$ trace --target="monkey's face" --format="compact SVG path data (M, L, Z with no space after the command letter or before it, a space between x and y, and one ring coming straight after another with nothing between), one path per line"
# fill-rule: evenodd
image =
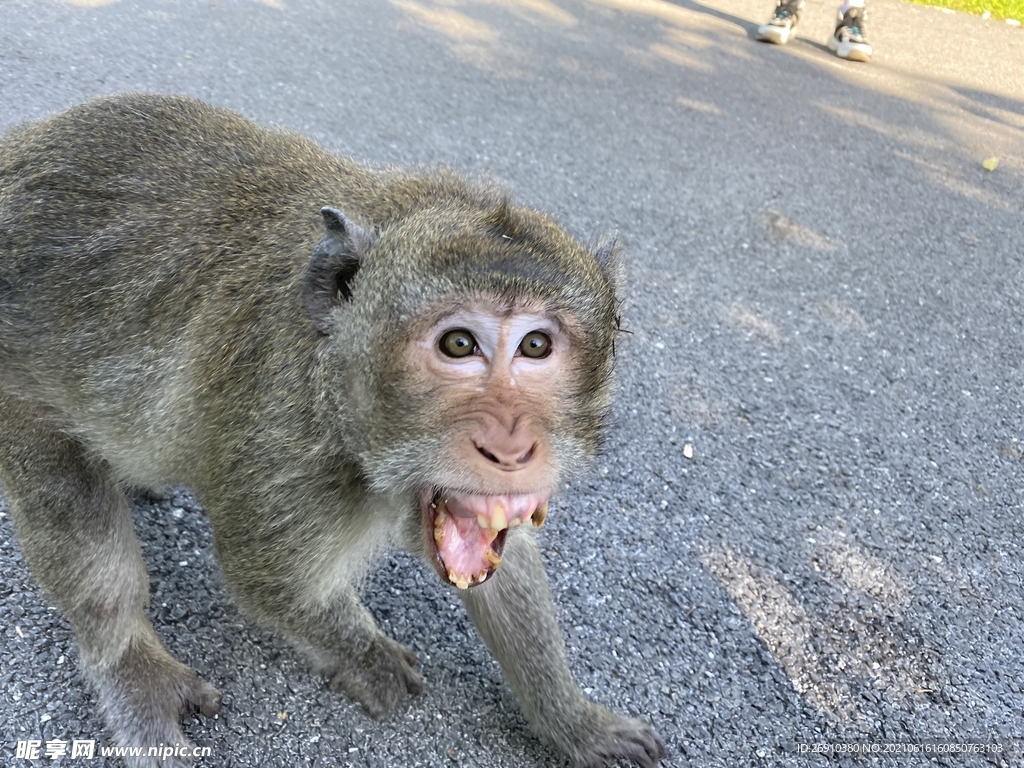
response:
M593 254L535 213L501 206L497 212L415 215L370 237L338 213L328 216L329 234L317 249L333 272L318 282L319 267L311 268L309 312L317 318L319 285L343 284L320 327L333 335L335 370L330 382L345 449L359 464L368 487L376 491L408 496L426 550L442 578L463 589L483 582L498 567L508 530L524 523L543 524L549 498L566 478L579 474L595 451L610 396L613 342L617 329L615 253Z
M485 301L446 314L418 332L406 350L410 390L435 404L437 418L432 428L445 436L432 482L421 489L418 498L426 548L441 576L462 589L483 582L499 565L507 531L525 522L540 526L546 516L548 499L557 482L560 462L551 436L565 430L557 417L568 394L572 349L570 336L554 315Z
M350 377L351 401L372 418L357 422L360 463L371 485L390 492L412 488L424 550L442 578L462 589L484 582L499 565L508 530L524 523L543 525L550 496L567 476L578 474L596 448L597 433L608 397L608 381L594 372L609 369L608 353L596 354L585 327L569 309L537 298L511 300L504 296L480 294L445 298L384 335L380 344L389 351L370 378Z

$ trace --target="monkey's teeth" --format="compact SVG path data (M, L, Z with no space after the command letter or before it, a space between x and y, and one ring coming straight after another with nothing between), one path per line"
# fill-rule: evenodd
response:
M508 521L508 526L511 530L521 525L523 521L520 517L514 517Z
M455 572L455 568L449 568L449 581L457 587L462 590L466 589L470 584L470 580L460 574Z
M444 541L444 529L446 517L445 508L443 501L436 509L436 515L434 525L434 539L439 548L440 548Z
M494 510L492 514L490 527L498 532L508 527L508 523L504 507L500 502L494 505Z
M489 565L492 569L496 569L500 564L502 560L501 556L497 554L492 550L489 549L485 554L485 556ZM484 572L486 579L486 572Z
M499 502L495 504L490 518L484 513L478 513L476 517L478 525L484 532L490 535L490 542L501 531L519 524L521 521L514 517L510 520L507 518L504 506Z
M483 514L477 514L477 522L486 540L487 544L490 544L497 536L499 532Z
M548 504L546 503L536 509L531 518L531 521L534 527L541 528L545 523L548 512Z

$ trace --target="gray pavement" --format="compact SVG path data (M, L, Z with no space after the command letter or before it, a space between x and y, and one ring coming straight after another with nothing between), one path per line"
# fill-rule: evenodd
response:
M575 673L592 698L652 720L668 742L667 766L1024 765L1024 307L1024 29L892 0L870 0L871 64L842 63L825 49L836 6L811 0L796 39L783 49L754 42L753 31L771 12L771 0L351 0L0 2L0 6L0 128L48 114L94 95L132 89L187 93L308 134L330 148L380 163L442 163L495 177L585 239L617 231L626 247L632 289L616 401L605 450L587 481L571 486L553 508L543 542ZM534 739L460 605L425 569L396 552L365 588L366 600L386 631L416 650L429 692L382 725L324 687L289 646L239 613L218 571L201 503L182 492L161 503L139 502L136 515L152 578L153 621L171 650L226 693L226 707L217 720L188 722L189 737L214 751L209 766L526 766L558 764ZM3 515L0 535L0 765L11 765L18 738L99 738L101 730L68 627L34 585ZM792 743L922 744L934 741L1000 743L1000 755L899 753L862 758L794 752Z

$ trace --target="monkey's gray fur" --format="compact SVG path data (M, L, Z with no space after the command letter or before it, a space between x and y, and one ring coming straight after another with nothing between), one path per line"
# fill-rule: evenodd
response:
M262 129L234 113L180 97L127 95L90 102L0 138L0 475L19 540L35 576L71 622L81 648L81 661L117 743L129 745L184 744L179 718L192 709L211 715L221 707L218 692L166 652L145 616L150 589L123 488L190 485L209 512L224 573L246 609L304 650L329 680L379 719L423 687L410 651L381 634L351 586L377 552L396 543L429 559L415 494L425 487L465 487L471 471L444 458L454 437L435 390L415 377L401 351L439 309L484 295L516 305L529 300L572 318L570 373L544 418L559 483L579 472L594 451L609 398L620 269L614 246L591 254L540 213L511 203L500 190L469 184L452 172L374 171L283 131ZM458 592L537 734L577 765L600 766L621 758L654 767L665 751L651 727L585 700L571 677L544 569L531 530L509 531L501 565L486 582Z

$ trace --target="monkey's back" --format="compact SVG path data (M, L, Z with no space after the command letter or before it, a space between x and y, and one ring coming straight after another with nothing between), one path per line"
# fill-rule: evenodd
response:
M88 319L91 310L127 310L145 305L156 309L171 296L175 306L187 306L202 297L175 290L197 275L208 285L240 269L265 266L267 247L294 250L294 264L301 266L319 230L318 208L308 201L336 197L339 191L374 183L372 175L353 163L331 155L300 136L260 128L237 114L185 98L141 94L101 99L71 109L45 121L11 133L0 140L0 269L7 278L36 290L47 288L46 274L63 273L71 282L47 298L58 303L66 295L76 324ZM115 313L128 321L131 311Z
M0 389L49 408L71 429L101 450L106 445L120 445L127 459L137 448L202 428L202 400L229 383L237 397L246 394L245 371L270 364L275 355L313 344L298 288L308 256L322 232L319 206L344 201L353 215L363 214L378 191L381 177L298 136L260 128L239 115L186 98L139 94L96 100L0 138Z

